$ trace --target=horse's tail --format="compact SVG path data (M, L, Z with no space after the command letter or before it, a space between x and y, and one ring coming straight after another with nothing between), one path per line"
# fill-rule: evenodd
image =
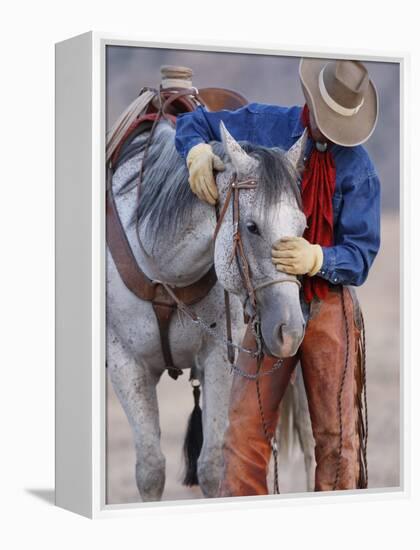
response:
M194 407L189 419L186 432L183 449L185 464L185 473L183 481L183 485L189 486L198 485L197 465L203 442L202 413L199 402L201 393L200 388L200 384L198 380L191 378L191 383L193 387Z

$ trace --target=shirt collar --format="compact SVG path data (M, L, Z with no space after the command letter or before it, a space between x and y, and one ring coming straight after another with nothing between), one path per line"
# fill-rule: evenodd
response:
M291 136L294 137L299 137L303 134L304 128L301 122L301 115L303 108L301 108L298 113L298 116L294 123L293 128L292 126Z
M301 122L301 115L303 108L302 106L299 111L297 117L295 121L291 121L292 127L291 133L291 137L295 138L299 137L303 134L304 128ZM330 150L335 150L337 146L338 145L331 141L330 146ZM308 136L308 143L312 142L312 140L310 136Z

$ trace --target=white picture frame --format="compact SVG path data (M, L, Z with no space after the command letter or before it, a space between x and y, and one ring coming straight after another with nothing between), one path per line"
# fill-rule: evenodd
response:
M408 403L409 365L403 350L408 349L409 288L406 250L410 193L408 181L407 121L406 117L408 54L391 55L374 52L355 52L326 49L311 50L265 45L251 47L242 44L149 42L100 33L90 32L56 44L56 505L91 518L98 518L130 514L157 514L162 507L176 507L180 511L194 507L209 509L214 506L228 508L246 506L274 506L296 504L304 497L306 503L334 502L343 500L352 501L407 497L410 492ZM158 48L167 48L291 56L354 58L369 61L386 61L400 64L400 144L401 166L400 181L401 249L401 383L400 406L401 436L400 487L389 489L368 489L336 494L293 494L225 499L108 505L105 500L105 436L106 418L105 395L105 94L105 49L112 45Z

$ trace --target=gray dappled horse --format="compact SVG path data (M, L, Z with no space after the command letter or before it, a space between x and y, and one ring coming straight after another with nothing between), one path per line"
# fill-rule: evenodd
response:
M236 262L231 260L233 241L232 215L227 212L214 243L213 236L216 224L215 208L195 198L188 184L188 171L174 144L174 130L168 122L162 120L156 128L144 168L141 199L137 206L136 181L149 132L137 136L122 152L112 182L117 209L139 266L150 279L161 280L173 286L186 286L200 279L214 263L218 281L206 297L192 307L197 315L214 328L215 338L180 312L172 317L170 329L170 341L174 363L184 369L193 369L203 388L203 442L197 469L199 484L205 496L216 496L222 469L222 440L226 427L231 376L225 343L226 327L223 288L232 294L231 305L233 341L240 344L245 329L242 305L247 300ZM304 323L299 300L299 289L290 276L277 271L271 260L271 244L283 236L301 236L307 222L301 210L296 168L303 144L298 143L288 153L245 143L239 145L221 123L222 143L212 142L213 150L224 160L226 169L216 177L220 200L222 204L232 175L240 179L252 177L258 182L257 188L241 190L240 198L241 232L254 286L264 286L256 294L264 341L269 351L275 356L284 357L295 354L303 337ZM156 386L165 369L157 323L150 303L139 299L125 287L108 250L107 262L107 362L110 379L127 416L133 433L136 453L136 482L143 501L160 500L165 481L165 458L160 447L160 430ZM263 284L275 280L284 284ZM174 387L174 408L176 404L176 387Z

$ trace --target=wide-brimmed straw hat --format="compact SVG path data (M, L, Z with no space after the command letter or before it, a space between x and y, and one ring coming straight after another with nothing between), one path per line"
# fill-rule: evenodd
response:
M301 60L299 68L299 74L304 94L310 110L314 116L318 129L331 141L342 146L354 146L364 143L371 135L376 125L378 116L378 97L376 89L368 74L366 67L360 61L342 60L333 60L306 58Z

